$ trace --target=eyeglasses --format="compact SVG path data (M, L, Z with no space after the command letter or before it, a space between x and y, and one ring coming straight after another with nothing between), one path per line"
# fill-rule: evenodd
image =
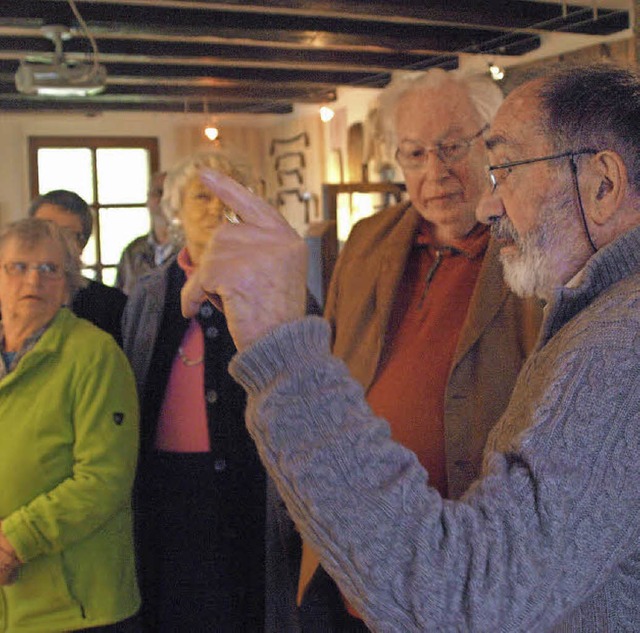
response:
M447 166L451 165L461 160L469 153L472 143L482 135L490 127L486 125L472 136L449 143L439 143L434 146L428 147L421 143L414 141L404 141L397 149L395 156L397 162L403 169L410 170L423 168L427 161L429 152L435 152L438 158Z
M51 262L46 262L34 264L30 264L21 261L5 262L3 266L6 273L12 277L24 277L29 270L36 270L41 278L53 280L62 278L63 274L62 268L58 265Z
M596 154L599 150L591 149L579 149L581 150L569 151L535 158L509 162L496 165L489 165L487 168L488 174L491 184L491 193L493 194L497 188L511 172L512 168L517 166L552 160L569 157L573 163L575 156L586 154ZM504 169L506 173L499 178L494 172Z

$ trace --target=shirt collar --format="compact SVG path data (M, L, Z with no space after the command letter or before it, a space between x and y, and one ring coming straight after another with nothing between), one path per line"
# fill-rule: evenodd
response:
M196 268L191 259L186 247L183 247L179 252L177 256L177 262L178 266L182 269L187 277L188 278L192 275Z
M10 363L7 367L3 356L2 363L2 367L0 367L0 378L14 370L21 358L25 356L36 344L53 321L53 319L40 328L25 340L20 348L11 359ZM0 342L4 355L4 325L0 320Z
M462 254L467 258L472 260L482 256L486 251L489 241L490 235L489 226L478 222L467 235L459 239L452 240L447 244L436 244L432 223L420 218L415 239L415 245L424 247L425 246L433 250L441 250L449 252L453 254Z

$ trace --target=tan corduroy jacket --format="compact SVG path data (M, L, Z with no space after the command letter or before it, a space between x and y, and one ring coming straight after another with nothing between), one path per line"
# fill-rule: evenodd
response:
M496 242L490 240L455 351L445 395L444 416L446 463L449 497L458 499L479 475L487 435L506 407L516 378L525 359L535 344L542 316L541 304L536 300L522 300L512 293L504 282ZM355 226L338 260L327 295L325 316L332 325L334 336L333 353L345 361L352 374L368 390L381 363L389 317L413 242L420 216L409 202L404 202L363 220ZM310 554L304 551L298 599L316 567Z

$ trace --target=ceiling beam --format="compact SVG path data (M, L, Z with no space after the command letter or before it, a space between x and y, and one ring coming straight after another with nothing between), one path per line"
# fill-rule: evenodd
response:
M153 111L216 114L285 114L293 112L293 104L287 104L258 101L245 101L223 100L202 102L180 99L133 95L126 97L122 95L98 95L80 98L67 97L59 99L8 93L0 93L0 111L113 111Z
M155 81L171 83L178 85L186 81L192 81L205 83L212 82L259 83L263 85L279 85L284 84L303 87L317 87L321 90L330 85L334 87L338 85L378 88L384 87L391 79L391 73L378 73L322 72L298 70L283 70L264 68L212 67L201 67L193 65L183 66L173 65L169 68L162 65L146 63L138 64L129 63L117 64L112 63L107 65L108 81L118 82L121 77L151 83ZM15 73L18 67L17 61L12 54L0 49L0 72Z
M515 34L474 29L441 29L430 27L403 29L406 33L381 33L379 29L359 33L351 32L307 31L275 29L219 28L214 29L201 25L191 27L148 23L138 24L113 22L109 24L93 22L88 25L91 32L99 43L111 41L118 42L134 41L141 46L147 43L161 42L167 45L189 45L193 47L200 47L221 45L254 48L273 48L284 52L293 50L310 51L318 50L351 53L369 53L394 54L400 52L410 55L422 56L455 50L469 52L492 52L504 55L520 55L540 47L540 36L532 34ZM0 37L11 37L20 40L42 38L41 28L44 24L10 22L0 18ZM84 39L84 33L77 28L73 28L74 37Z
M328 19L346 21L364 21L394 24L414 24L495 29L552 30L570 28L573 23L589 20L596 25L592 28L624 29L630 27L628 11L598 9L593 2L585 2L581 5L552 2L533 2L526 0L491 0L491 2L474 0L452 0L426 3L422 0L375 0L358 2L347 0L264 0L260 2L241 0L228 0L224 2L209 0L76 0L84 17L92 19L99 13L107 15L122 6L153 10L180 9L185 13L201 12L218 14L223 21L225 15L244 14L255 15L259 20L269 16L302 19ZM66 6L66 0L40 0L39 5L48 4L61 10L60 4ZM25 0L23 4L34 4Z
M225 46L205 46L186 43L172 43L128 41L122 42L107 41L101 43L99 50L99 61L103 63L123 63L178 66L222 67L287 69L294 70L314 70L332 72L358 72L379 73L401 68L430 67L441 63L451 63L451 55L414 55L403 53L350 53L319 49L308 51L297 50L279 51L272 48L252 48ZM12 39L8 42L0 42L0 46L5 49L2 58L19 60L24 59L47 61L52 57L52 43L42 37L38 39ZM87 48L84 40L74 40L67 43L64 48L67 59L80 62L86 58Z
M237 82L233 85L221 85L193 80L189 82L179 82L175 83L170 80L157 80L146 78L124 77L108 78L107 85L107 96L123 95L123 101L135 94L152 100L158 96L170 101L181 100L202 101L216 100L221 101L252 102L260 100L267 100L274 103L325 103L336 100L335 88L313 86L313 84L303 84L298 87L285 85L266 84L262 82ZM0 72L0 91L14 89L14 74L5 72Z

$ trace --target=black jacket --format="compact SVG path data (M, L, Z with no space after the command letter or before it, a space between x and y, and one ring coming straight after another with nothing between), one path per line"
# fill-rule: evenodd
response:
M77 316L85 319L112 335L118 344L122 347L121 319L127 299L126 295L117 289L92 280L88 280L88 285L77 292L72 302L71 309Z

